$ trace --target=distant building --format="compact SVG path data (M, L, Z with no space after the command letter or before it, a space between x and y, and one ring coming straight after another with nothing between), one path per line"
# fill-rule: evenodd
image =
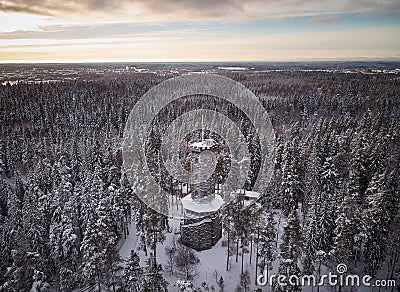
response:
M242 198L243 200L243 207L247 207L254 203L255 203L260 199L261 195L259 192L252 191L241 189L237 189L239 190L234 191L233 194L235 198Z

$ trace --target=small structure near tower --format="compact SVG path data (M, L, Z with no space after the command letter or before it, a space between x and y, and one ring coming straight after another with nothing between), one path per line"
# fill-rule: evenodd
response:
M225 202L220 195L215 193L215 183L210 175L208 178L199 182L196 180L191 183L191 192L181 200L184 212L184 219L181 225L181 242L187 246L197 250L203 250L212 248L219 240L222 236L222 223L220 209ZM208 164L213 162L207 159L206 151L212 151L215 155L216 145L214 139L202 139L202 141L190 144L191 156L192 173L199 174Z

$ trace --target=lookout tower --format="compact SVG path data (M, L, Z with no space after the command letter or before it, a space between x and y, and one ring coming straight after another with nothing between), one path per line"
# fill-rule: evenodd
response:
M221 196L215 192L215 183L210 173L206 173L214 162L211 158L216 156L216 142L212 139L202 139L201 141L190 144L191 158L191 172L193 176L191 184L191 192L181 200L184 212L184 219L181 225L181 239L182 243L194 249L199 250L209 249L218 242L222 235L222 224L220 210L224 202Z

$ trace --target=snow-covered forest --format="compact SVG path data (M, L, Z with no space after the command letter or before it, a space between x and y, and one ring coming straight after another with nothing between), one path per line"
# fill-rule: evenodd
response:
M125 123L134 104L152 86L181 73L129 72L94 77L89 80L80 78L42 83L2 83L0 90L0 291L272 291L303 291L299 285L283 287L273 283L267 287L258 286L255 280L264 270L280 275L321 275L323 271L335 270L337 264L346 263L349 272L381 279L395 279L400 286L400 83L398 72L334 72L327 70L283 70L230 72L226 70L219 73L238 81L255 93L269 114L276 134L276 160L274 174L266 191L257 203L245 208L240 200L234 202L222 211L223 236L213 251L197 252L179 243L179 227L173 220L150 209L136 197L122 169L121 147ZM121 255L121 247L132 249L127 257ZM347 291L345 287L330 287L328 291ZM397 291L398 287L383 288L379 291ZM126 242L135 236L134 245ZM208 267L213 272L205 276Z

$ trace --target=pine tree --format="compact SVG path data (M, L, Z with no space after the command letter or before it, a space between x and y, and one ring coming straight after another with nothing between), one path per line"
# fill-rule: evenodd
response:
M60 242L62 250L61 265L61 269L62 267L64 272L71 276L69 277L65 277L60 274L60 281L70 288L74 286L79 279L78 274L78 270L81 257L79 243L80 245L79 239L77 233L78 215L76 209L76 200L75 196L70 198L70 200L65 203L62 214L61 219L61 226L62 234Z
M81 250L83 258L83 262L81 266L86 283L91 285L98 284L98 289L100 292L101 287L102 263L100 255L102 250L102 243L104 243L104 238L96 223L92 221L89 221L84 236L81 246Z
M7 281L2 285L6 290L13 289L17 291L26 291L30 289L32 285L34 272L37 260L38 260L39 256L38 254L31 251L29 240L28 240L22 227L18 227L13 237L13 240L15 244L14 248L12 251L12 266L8 270L4 277Z
M328 157L322 167L321 171L321 175L319 179L319 185L317 189L313 194L309 202L308 213L306 217L305 247L309 256L311 255L313 259L317 251L324 250L322 251L329 252L331 245L335 223L336 210L335 206L337 195L337 176L333 162L331 157ZM308 256L306 260L310 260Z
M298 193L299 185L298 176L291 162L285 162L282 173L282 203L281 203L283 214L287 217L291 211L297 208L298 198Z
M165 215L160 214L148 207L142 202L140 201L139 206L135 211L135 220L137 229L141 231L140 238L141 249L145 251L146 256L148 251L148 246L152 248L154 257L158 258L157 257L157 243L162 243L165 239L165 235L161 232L166 229L168 220Z
M233 240L236 236L235 235L235 231L233 221L233 217L235 213L236 207L235 209L234 203L231 203L226 206L226 208L222 211L224 215L222 225L223 223L223 231L225 232L227 240L226 264L226 271L229 271L230 263L230 258L232 254Z
M73 189L69 172L70 168L64 165L65 161L59 161L56 166L57 167L58 185L53 186L53 200L51 204L50 210L54 210L51 215L49 230L49 245L50 253L54 266L54 276L60 279L60 289L64 290L73 288L77 282L78 278L78 266L80 261L79 244L79 240L77 232L78 228L78 218L76 197L73 193ZM62 270L63 275L60 274Z
M220 276L220 277L217 284L218 284L219 290L219 292L224 292L225 290L225 285L224 280L222 276Z
M6 152L5 146L3 141L0 138L0 175L2 175L4 173L8 174L7 173L9 172L8 165L7 157Z
M240 274L240 280L239 284L235 290L235 292L245 292L249 291L250 287L250 274L247 269L244 272Z
M302 231L296 210L293 210L290 214L287 222L284 228L284 232L282 238L282 242L280 246L281 251L281 255L283 259L290 259L296 261L301 256L302 246Z
M346 196L341 204L338 208L337 213L336 228L333 233L335 234L333 247L330 253L335 263L343 263L351 267L356 256L355 245L355 238L359 231L358 227L356 223L358 219L356 219L357 214L357 209L356 204L352 196Z
M346 192L346 196L341 204L340 203L336 215L336 228L335 233L337 241L342 241L341 245L346 250L343 254L347 259L343 258L342 263L348 264L351 266L355 266L362 252L362 248L365 237L363 222L360 216L366 201L365 196L365 190L367 189L368 179L365 173L368 169L365 164L365 156L367 155L362 148L358 148L353 151L352 155ZM351 248L345 244L344 241L351 241ZM352 237L346 240L342 237ZM353 262L353 263L348 262L351 257Z
M119 200L120 198L120 203L122 211L121 226L124 237L126 239L129 234L129 228L128 228L131 223L131 215L134 198L131 187L130 183L125 174L122 175L121 182L120 181L121 186L117 189Z
M0 258L2 259L0 262L0 275L4 275L8 266L11 264L11 250L12 246L10 238L10 233L15 226L12 226L9 218L8 218L11 212L11 199L13 195L12 191L4 181L0 178Z
M128 291L137 292L141 291L141 288L144 282L144 272L142 267L140 267L140 259L138 254L133 250L132 249L130 256L130 257L124 270L124 288Z
M395 279L396 271L400 271L400 208L397 209L397 214L393 220L390 225L390 234L388 240L389 245L387 249L388 253L388 269L386 279ZM398 280L398 274L397 276L397 281Z
M299 175L299 161L298 152L295 145L291 142L287 142L285 146L282 164L282 168L281 173L282 173L281 192L282 193L280 205L284 215L288 216L293 209L297 209L297 206L300 199L301 189L300 184L301 186Z
M320 206L317 223L318 236L319 240L317 245L317 249L327 252L329 251L333 236L333 232L335 225L335 213L334 198L336 198L337 179L337 175L335 166L331 157L328 157L324 163L322 167L321 180L321 185Z
M148 292L166 292L168 291L167 287L168 283L164 278L162 274L163 270L161 264L157 264L154 257L152 256L151 255L147 262L147 266L145 269L145 282L143 286L143 291Z
M31 180L27 184L25 193L24 194L24 198L22 211L24 232L25 232L26 236L29 241L32 251L37 253L40 257L44 259L43 262L38 263L37 269L43 271L48 272L49 267L44 264L46 261L49 262L48 247L47 249L46 240L48 236L46 227L48 223L45 220L45 216L40 210L38 199L40 196L40 190L36 190L35 186Z
M45 276L42 272L35 270L34 272L33 279L34 281L30 290L30 292L45 292L49 291L50 287L50 284L46 282L46 280Z
M257 246L258 253L258 257L259 261L255 264L260 267L261 273L265 268L267 271L267 279L268 275L270 269L272 269L272 264L275 259L276 255L276 237L277 231L275 226L276 224L272 212L269 212L268 215L264 213L260 219L260 224L258 234L258 248Z
M279 265L278 272L275 276L273 281L272 286L274 292L298 292L302 291L300 280L301 274L300 270L296 261L289 259L283 259ZM280 285L277 279L283 276L285 277L282 282L287 285Z
M175 260L177 248L176 246L175 235L174 237L171 244L165 247L165 252L167 257L165 266L166 272L170 274L170 275L174 275L175 273Z
M115 247L116 242L118 238L116 218L115 219L112 213L112 206L110 198L103 198L96 209L97 219L94 221L89 221L81 247L83 254L84 261L82 264L84 274L88 283L96 283L100 290L101 284L110 285L114 290L115 287L120 281L117 276L120 269L119 263L121 260Z
M70 291L73 289L78 285L79 279L80 274L73 270L63 266L62 265L59 271L59 283L60 291Z
M369 185L369 187L366 192L367 198L369 202L368 207L364 212L363 217L366 235L366 239L364 247L364 256L366 263L365 272L371 276L375 276L383 262L385 258L388 241L388 235L390 220L390 213L389 209L390 205L390 201L388 189L385 185L385 174L381 175L375 175Z
M311 205L308 209L308 213L306 219L306 223L304 243L304 247L306 255L306 261L312 261L305 264L308 268L311 268L310 264L311 264L313 259L316 252L319 248L319 242L318 217L320 206L318 201L314 199L310 201L310 205Z
M103 251L104 262L103 271L103 280L105 284L110 290L114 292L120 289L123 284L123 280L121 274L123 269L121 265L122 260L117 249L114 245L108 245Z
M234 223L235 233L237 237L237 240L240 241L241 253L241 273L243 272L244 268L244 264L245 250L249 242L249 240L251 232L251 228L248 227L251 226L252 213L251 209L252 206L247 207L243 207L243 203L242 199L240 203L239 201L239 205L242 206L241 212L238 212L237 216L234 216Z

